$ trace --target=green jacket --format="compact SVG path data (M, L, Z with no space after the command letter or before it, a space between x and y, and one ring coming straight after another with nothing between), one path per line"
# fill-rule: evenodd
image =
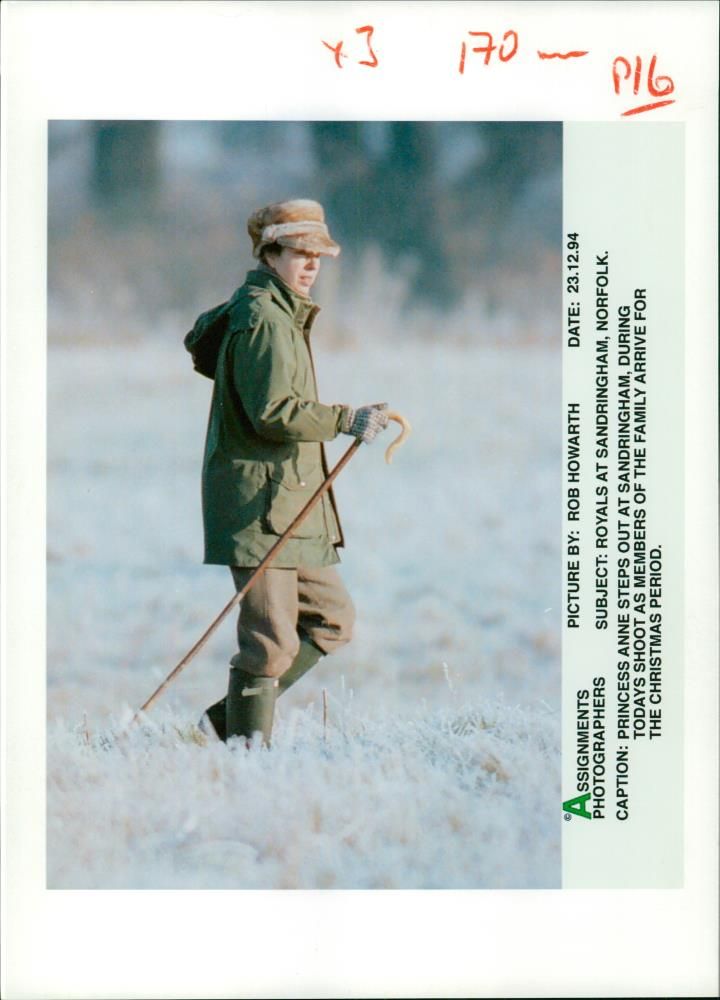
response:
M343 406L319 403L310 345L310 329L320 307L295 292L269 269L251 270L231 301L226 331L219 354L205 447L202 478L202 499L206 564L257 566L329 472L322 442L337 437ZM333 495L328 490L271 564L277 567L324 566L339 562L336 548L344 543Z

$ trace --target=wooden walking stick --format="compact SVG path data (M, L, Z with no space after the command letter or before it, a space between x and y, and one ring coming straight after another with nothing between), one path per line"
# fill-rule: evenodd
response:
M199 639L137 711L131 720L131 724L139 720L141 714L147 711L164 691L204 646L233 608L239 603L269 564L287 542L294 531L331 485L350 460L362 442L361 438L356 438L326 478L263 559L242 589L233 596ZM389 418L402 425L402 433L387 448L385 457L387 462L391 461L393 451L407 436L411 429L409 422L403 417L393 411L386 411Z

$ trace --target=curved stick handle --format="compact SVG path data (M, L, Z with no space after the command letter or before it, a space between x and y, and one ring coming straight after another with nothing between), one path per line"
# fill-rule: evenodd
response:
M392 457L396 449L402 445L412 431L412 427L409 421L396 411L386 410L385 412L389 419L401 424L401 432L398 436L387 448L385 454L385 460L389 465L392 461Z

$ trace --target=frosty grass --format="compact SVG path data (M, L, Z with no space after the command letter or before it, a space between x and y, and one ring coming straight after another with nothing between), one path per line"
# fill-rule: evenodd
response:
M321 334L314 334L321 400L359 404L386 399L413 422L414 434L389 467L383 463L384 440L360 451L338 481L336 491L347 542L340 569L359 611L355 639L279 700L272 750L250 752L208 740L196 726L204 707L224 693L235 625L230 618L138 727L127 727L133 713L205 629L233 592L227 569L201 566L200 465L211 383L193 374L181 346L156 340L109 346L67 343L50 346L48 365L48 678L47 801L48 886L52 888L400 888L533 888L559 885L559 368L557 354L542 346L463 348L370 341L353 351L323 352ZM331 463L347 448L344 437L329 447Z

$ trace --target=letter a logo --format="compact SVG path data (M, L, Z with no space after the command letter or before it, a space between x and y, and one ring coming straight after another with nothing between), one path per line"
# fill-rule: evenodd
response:
M585 794L576 796L576 797L563 802L563 811L570 814L583 817L590 820L593 817L586 807L586 803L591 797L590 793Z

